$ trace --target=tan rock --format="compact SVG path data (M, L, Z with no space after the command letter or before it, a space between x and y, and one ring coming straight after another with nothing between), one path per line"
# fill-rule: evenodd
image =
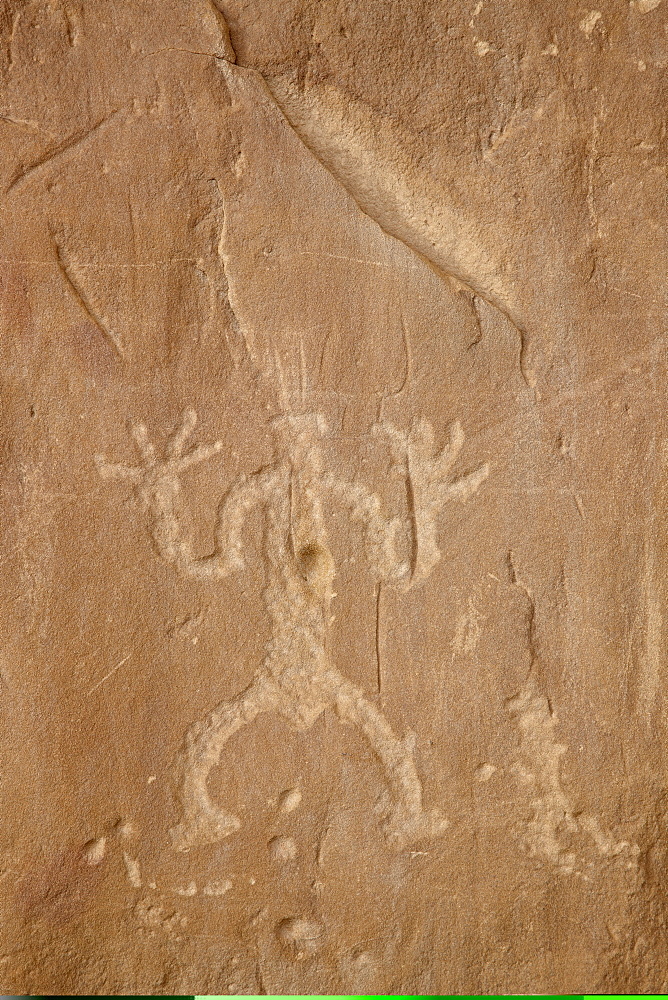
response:
M667 445L666 396L666 4L653 0L557 5L527 0L438 3L433 0L168 0L158 8L144 0L8 0L0 12L0 264L2 524L0 967L8 994L654 993L668 991L666 769Z

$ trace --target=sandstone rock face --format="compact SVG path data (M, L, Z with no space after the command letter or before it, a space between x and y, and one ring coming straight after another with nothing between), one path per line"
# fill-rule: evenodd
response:
M666 763L667 465L666 247L668 3L654 0L596 2L383 0L6 0L0 14L2 460L0 966L5 993L366 993L659 992L667 989L668 768Z

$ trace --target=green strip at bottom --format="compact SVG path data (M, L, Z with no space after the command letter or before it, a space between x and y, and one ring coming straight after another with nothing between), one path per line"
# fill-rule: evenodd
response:
M601 1000L601 997L608 1000L656 1000L668 996L667 994L621 995L606 994L588 995L567 995L537 994L505 994L504 997L522 997L531 996L542 997L546 1000ZM192 1000L267 1000L267 995L251 997L247 995L236 997L228 996L197 996ZM439 995L443 1000L484 1000L481 996L460 995ZM338 996L328 995L300 995L306 1000L341 1000ZM348 1000L370 1000L380 1000L380 995L362 994L364 995L349 995ZM271 995L269 1000L294 1000L293 995ZM402 994L401 1000L409 1000L408 995ZM397 996L394 1000L400 1000ZM381 995L387 997L391 995Z

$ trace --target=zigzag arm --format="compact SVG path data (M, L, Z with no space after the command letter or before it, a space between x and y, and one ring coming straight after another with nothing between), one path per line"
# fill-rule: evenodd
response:
M364 526L366 545L372 570L382 582L396 585L400 585L408 580L410 573L410 563L397 553L398 534L410 531L410 521L399 517L389 518L384 515L379 497L361 484L343 481L331 476L325 476L324 481L325 488L336 497L340 504L350 512L351 518Z
M214 544L212 553L202 557L194 556L189 542L183 538L181 518L176 508L181 486L176 478L160 481L153 486L146 501L152 521L151 533L156 549L163 560L174 565L181 575L196 579L222 579L244 568L242 533L246 519L253 509L264 502L276 485L276 472L270 469L248 476L243 476L232 485L218 507L214 532Z

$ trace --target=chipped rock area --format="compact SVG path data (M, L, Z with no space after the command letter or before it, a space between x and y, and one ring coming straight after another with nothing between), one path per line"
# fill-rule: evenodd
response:
M0 11L0 374L2 380L0 578L0 977L5 994L632 993L668 991L667 522L668 475L666 246L668 6L665 0L605 0L595 6L539 0L252 0L6 0Z

